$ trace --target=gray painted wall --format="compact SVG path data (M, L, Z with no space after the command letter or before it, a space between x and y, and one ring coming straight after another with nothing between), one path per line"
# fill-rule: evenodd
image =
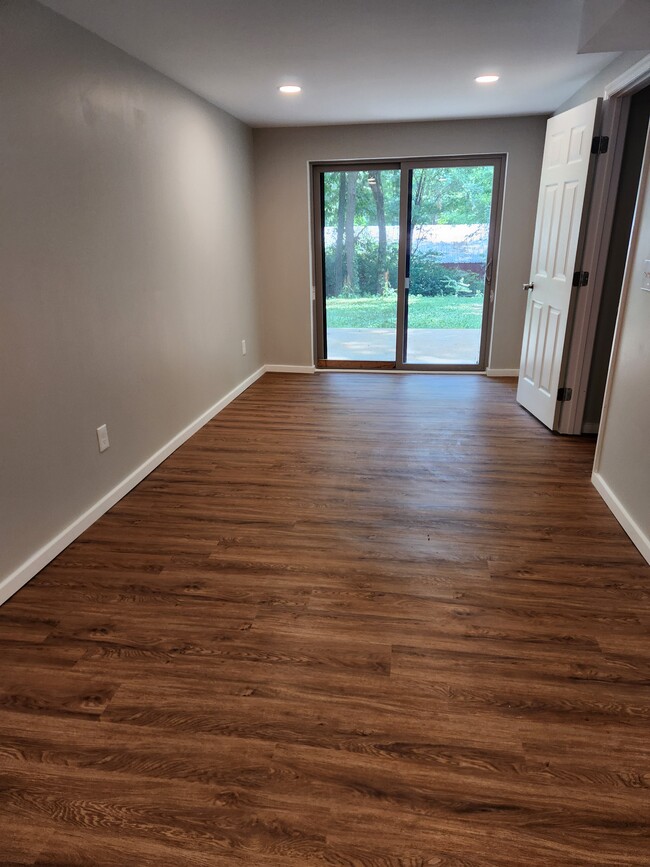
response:
M618 516L627 530L636 525L635 540L649 557L650 549L650 454L648 448L648 433L650 426L649 382L650 378L650 292L641 288L649 283L644 275L650 267L650 144L647 143L643 178L641 184L638 209L635 219L637 227L633 232L609 376L596 458L596 471L618 502Z
M262 296L266 360L276 364L311 365L312 359L309 181L308 162L347 159L414 157L507 152L508 160L490 368L518 369L526 299L521 285L528 280L546 121L545 117L528 117L396 124L254 129L257 228L258 236L258 278Z
M0 581L262 363L252 261L252 142L249 128L93 35L30 0L6 0L0 6L0 261L2 265L0 332ZM107 422L112 446L99 455L95 428ZM241 355L241 338L248 339L248 355Z

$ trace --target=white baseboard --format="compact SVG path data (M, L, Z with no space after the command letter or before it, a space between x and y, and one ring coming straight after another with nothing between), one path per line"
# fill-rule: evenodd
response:
M646 561L650 564L650 539L639 526L599 473L595 472L591 476L592 483L625 531Z
M599 422L585 422L582 426L582 434L598 434L599 430Z
M121 499L154 469L188 439L265 373L265 368L261 367L227 394L180 432L86 511L37 551L12 573L0 581L0 605L8 599L67 547L73 541Z
M282 365L268 364L264 367L265 372L291 373L300 374L314 374L315 368L312 364L311 366L305 365L304 366L298 365Z
M519 368L512 369L508 369L488 368L486 371L486 376L491 377L519 377Z

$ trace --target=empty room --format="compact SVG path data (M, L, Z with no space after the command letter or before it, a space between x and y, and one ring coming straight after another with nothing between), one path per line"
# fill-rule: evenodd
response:
M642 0L0 0L0 865L260 867L648 867L650 846L650 1Z

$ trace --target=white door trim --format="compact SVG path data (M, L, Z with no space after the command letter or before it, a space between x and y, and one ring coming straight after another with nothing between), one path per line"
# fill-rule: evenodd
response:
M621 97L633 94L644 87L650 77L650 52L647 55L607 85L604 91L604 98L607 100L613 97Z

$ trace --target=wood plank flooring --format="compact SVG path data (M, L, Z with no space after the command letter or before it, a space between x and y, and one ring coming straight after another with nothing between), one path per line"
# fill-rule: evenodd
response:
M307 377L267 373L0 609L0 859L2 864L180 867L184 865L329 865L369 867L504 867L650 864L650 570L590 484L593 440L555 437L515 404L513 383L470 376L326 374Z

